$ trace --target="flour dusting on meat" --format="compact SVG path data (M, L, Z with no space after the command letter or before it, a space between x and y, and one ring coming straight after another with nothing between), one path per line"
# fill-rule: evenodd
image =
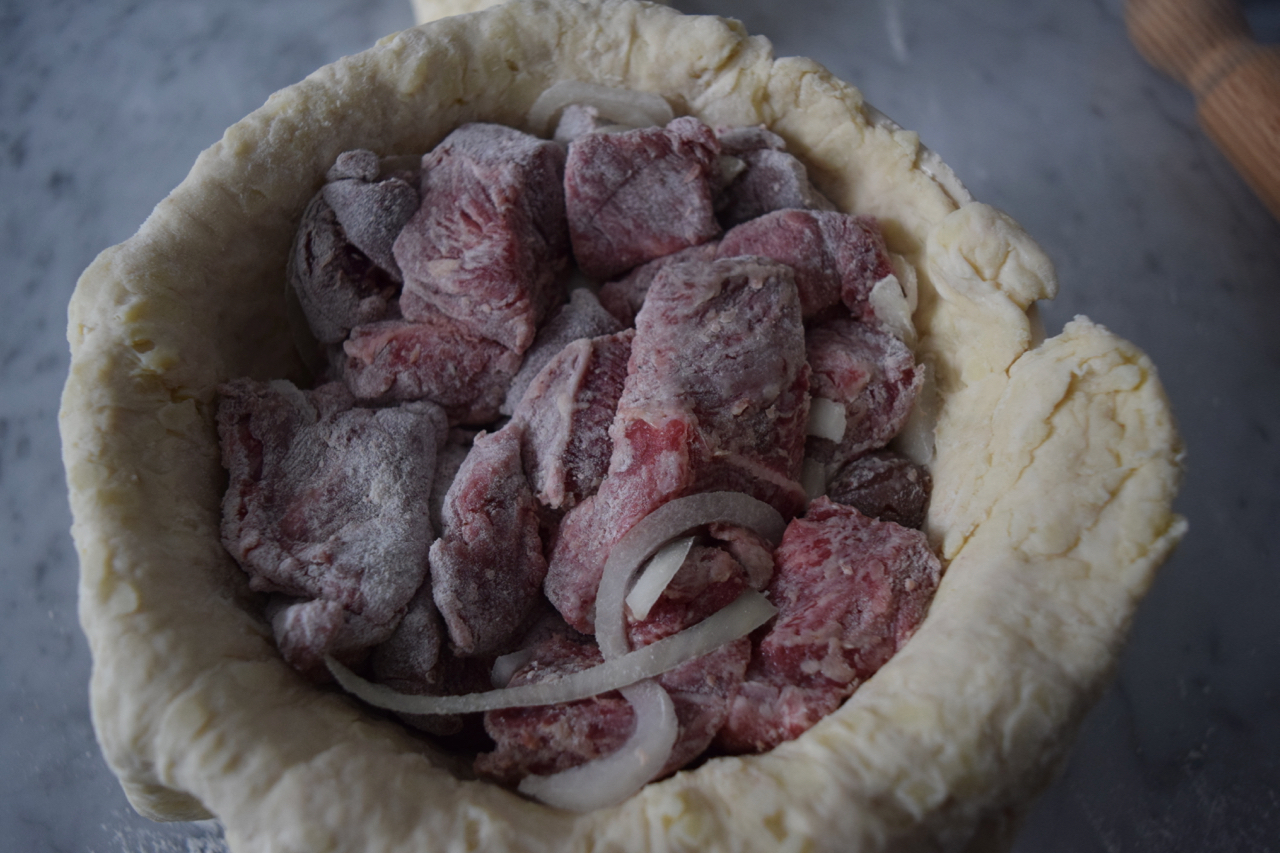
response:
M836 212L780 136L763 127L713 129L688 116L659 127L626 128L606 123L591 105L568 105L552 141L494 124L463 124L419 160L358 150L339 155L299 223L286 275L319 350L303 353L308 364L328 364L316 389L242 379L221 386L217 421L230 482L224 501L223 544L266 598L264 613L284 659L312 679L325 680L327 656L400 693L438 695L484 691L491 677L517 685L547 682L602 662L593 633L598 586L612 548L634 525L671 500L707 492L742 492L771 506L789 523L778 548L758 532L724 523L683 532L693 541L666 584L642 618L623 610L626 641L634 650L680 634L757 589L779 609L770 623L655 678L674 703L677 739L659 777L708 755L761 751L800 735L836 709L910 638L924 618L943 569L922 534L930 488L929 472L888 448L913 408L924 375L907 345L879 324L868 300L874 286L894 271L876 219ZM513 787L530 774L549 775L607 756L628 740L636 723L632 706L616 691L573 702L486 712L480 716L403 716L404 721L473 754L478 775Z

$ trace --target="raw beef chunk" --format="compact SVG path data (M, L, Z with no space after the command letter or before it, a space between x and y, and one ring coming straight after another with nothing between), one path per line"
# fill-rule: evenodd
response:
M443 314L430 311L421 322L393 320L356 327L344 345L345 357L344 381L359 399L377 402L425 399L442 406L453 423L482 425L495 419L506 394L507 386L520 365L520 356L500 343L475 335L467 326Z
M376 681L400 692L419 694L435 692L439 678L436 669L441 657L444 632L440 616L432 598L430 583L423 583L409 604L405 614L390 637L374 649L369 660L371 674Z
M646 128L615 134L587 134L570 144L565 171L565 197L573 251L580 269L592 279L605 280L642 263L715 238L721 232L714 215L711 180L718 166L719 145L712 130L695 118L676 118L664 128Z
M437 452L446 432L443 413L431 404L419 403L378 410L351 408L354 400L342 386L334 383L306 393L281 380L264 384L244 378L220 387L218 422L224 464L231 476L223 504L222 540L225 547L250 576L251 588L310 601L284 607L274 621L286 633L279 645L298 660L325 653L325 637L345 642L340 616L352 623L351 631L365 632L375 625L388 636L427 572L427 553L433 534L426 514Z
M609 432L627 373L633 331L629 330L617 334L574 341L563 348L534 379L514 413L514 420L525 425L524 465L539 501L554 509L567 509L596 491L607 472L611 451Z
M745 568L728 553L716 547L694 546L669 584L643 620L637 620L628 610L627 617L628 637L633 648L645 646L692 626L732 603L748 588L749 581Z
M762 751L796 737L834 709L906 643L924 618L941 575L941 564L929 549L923 534L892 523L872 520L855 510L820 497L812 503L805 518L792 520L775 555L776 572L767 592L779 612L774 623L760 641L718 741L730 751Z
M574 703L486 712L485 729L498 745L493 752L476 757L476 773L512 786L529 774L548 775L612 754L626 742L634 727L634 714L629 703L616 691ZM659 775L671 774L706 749L727 716L729 702L741 682L750 654L750 642L744 638L703 657L691 660L657 679L668 692L675 707L678 731L672 753ZM533 662L515 674L511 686L545 680L598 665L603 659L593 644L579 644L556 635L535 648Z
M546 595L573 627L590 632L595 593L607 553L616 540L647 514L672 498L703 491L744 491L772 505L789 518L804 505L804 493L798 483L808 411L808 368L804 358L799 304L789 268L758 259L739 258L668 266L656 279L637 321L628 375L610 434L614 444L608 474L597 493L567 513L551 549Z
M711 241L653 260L635 268L623 278L604 284L600 290L599 301L604 308L625 327L632 326L654 279L663 268L671 264L695 261L711 261L715 259L718 246L718 241Z
M718 131L723 153L738 159L742 166L735 178L722 190L717 199L717 210L720 221L727 226L733 226L776 210L788 209L835 210L835 206L812 186L805 167L797 158L785 152L785 144L782 138L761 127L747 127Z
M405 280L400 309L408 320L422 320L437 310L467 326L470 332L522 353L531 343L541 319L564 297L557 281L569 260L562 178L565 152L559 145L495 124L467 124L454 131L423 159L422 205L394 242L394 254Z
M867 516L917 529L921 528L925 520L931 486L931 478L927 470L906 457L891 451L882 451L857 458L839 470L827 488L827 495L832 501L854 507Z
M445 635L440 616L433 600L429 583L424 583L412 599L404 616L390 637L371 651L367 666L371 680L402 693L414 695L441 695L488 690L489 685L461 662L451 658L443 646ZM463 715L420 715L398 714L402 720L415 728L437 735L453 735L463 727Z
M833 320L810 329L806 341L809 363L812 369L812 396L836 401L845 408L846 425L843 439L839 442L816 436L808 437L807 454L821 463L840 464L865 452L883 446L901 430L909 415L923 380L923 372L916 364L910 349L894 336L871 325L846 318Z
M774 572L773 547L766 539L751 530L727 524L713 524L708 527L708 535L743 567L746 572L749 587L760 591L766 587Z
M354 326L381 320L393 314L398 285L394 275L381 268L349 241L332 208L321 193L317 193L306 208L290 254L287 277L314 337L322 344L340 343Z
M477 757L475 767L477 774L513 786L528 774L549 775L615 752L628 738L634 725L634 715L628 702L616 691L576 702L487 712L484 716L485 729L498 745L494 751ZM509 686L538 682L580 671L601 663L603 659L595 645L576 643L563 636L553 635L535 648L532 661L513 676Z
M894 272L875 218L827 211L778 210L734 227L726 233L718 249L718 257L753 255L770 258L793 268L805 320L818 317L842 302L855 317L870 318L872 314L868 299L874 284Z
M535 376L569 343L584 338L593 338L616 333L631 323L621 324L602 307L598 299L586 287L571 291L569 302L559 308L539 330L532 346L525 353L519 371L511 381L501 413L511 416Z
M349 611L336 602L322 599L300 600L285 596L275 595L269 599L266 611L277 646L286 662L312 681L324 684L330 677L324 662L325 656L332 656L350 666L363 659L369 648L391 637L394 622L375 623Z
M478 435L446 498L444 510L445 531L429 551L433 598L445 621L455 653L468 656L503 652L511 639L518 637L535 609L546 570L538 524L537 506L523 471L521 459L522 425L514 422L496 433Z
M378 266L392 275L397 282L401 280L401 274L393 256L393 243L404 226L418 209L419 199L417 187L396 175L379 180L380 160L372 151L356 150L341 154L327 175L329 183L322 189L322 196L332 209L348 240Z

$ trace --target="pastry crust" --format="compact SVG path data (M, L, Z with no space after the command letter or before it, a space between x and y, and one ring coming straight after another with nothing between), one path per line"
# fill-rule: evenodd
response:
M626 0L519 0L408 30L276 94L200 156L190 174L128 242L104 251L81 277L70 307L71 366L60 421L81 567L80 613L93 655L92 714L104 753L138 811L160 820L219 816L236 851L889 850L956 849L1006 843L1027 796L1050 777L1084 713L1107 682L1136 603L1186 526L1170 509L1178 475L1180 444L1153 366L1137 349L1082 317L1035 348L1027 308L1056 289L1047 258L1012 220L935 180L915 134L869 117L859 92L807 59L773 59L769 43L732 22ZM579 816L557 812L482 781L463 781L426 742L341 694L310 687L281 660L239 570L218 541L220 503L225 483L214 426L214 387L235 376L304 378L286 323L285 265L296 221L338 153L358 146L391 155L426 151L456 125L477 119L519 126L538 93L566 78L662 93L676 110L718 125L766 124L810 165L816 184L844 210L881 217L888 245L919 272L919 354L931 367L937 392L907 440L914 454L929 461L936 486L927 529L949 566L931 612L914 639L839 710L801 737L761 756L716 759L647 788L617 808Z

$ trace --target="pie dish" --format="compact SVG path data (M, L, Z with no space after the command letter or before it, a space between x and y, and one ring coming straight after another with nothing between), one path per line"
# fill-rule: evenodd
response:
M691 16L636 1L518 0L411 29L316 72L229 129L129 241L102 253L82 276L70 306L71 371L64 394L61 427L81 570L80 613L95 661L91 689L95 727L106 758L139 812L165 821L219 817L234 850L858 850L999 849L1008 845L1029 797L1051 778L1084 714L1106 684L1137 602L1186 527L1170 509L1180 470L1181 444L1154 369L1142 352L1083 317L1045 341L1036 334L1034 301L1053 297L1057 285L1048 258L1011 218L973 200L955 177L918 139L864 104L860 93L808 59L774 59L768 42L723 19ZM843 211L879 217L889 249L906 258L918 276L917 353L934 377L901 448L929 468L935 485L925 530L948 567L929 616L907 646L833 714L799 738L758 756L717 759L653 784L618 807L577 815L556 811L466 775L461 765L389 719L305 681L282 661L243 575L218 541L224 483L214 423L215 387L233 377L307 379L290 334L283 280L296 222L339 152L362 147L387 155L423 152L463 122L486 121L521 127L538 94L562 79L661 93L675 110L714 125L766 125L806 162L816 185Z

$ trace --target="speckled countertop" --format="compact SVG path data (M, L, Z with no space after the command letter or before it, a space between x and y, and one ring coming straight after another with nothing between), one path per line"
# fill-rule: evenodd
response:
M1189 460L1180 507L1192 530L1140 609L1115 685L1086 721L1069 766L1030 815L1018 851L1256 851L1280 849L1280 551L1274 539L1280 519L1280 228L1196 127L1190 96L1143 64L1124 36L1120 0L789 0L675 0L684 11L729 14L772 39L780 55L810 55L861 87L871 102L919 135L954 167L977 197L1009 212L1040 240L1058 266L1062 295L1044 311L1051 332L1081 312L1139 343L1158 364L1185 435ZM64 312L78 274L99 251L128 237L224 128L315 68L412 23L407 0L9 0L0 3L0 311L0 527L5 582L0 597L0 849L19 851L215 851L223 848L216 823L156 825L134 815L97 751L86 706L90 653L76 621L76 571L56 424L58 399L68 362ZM1247 11L1263 39L1280 41L1280 3L1254 0Z

